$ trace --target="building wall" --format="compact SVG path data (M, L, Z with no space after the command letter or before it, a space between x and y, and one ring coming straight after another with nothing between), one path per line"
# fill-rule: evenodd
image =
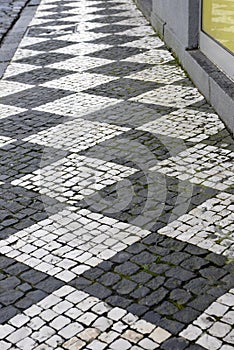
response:
M198 36L197 29L199 25L199 0L137 0L136 2L141 9L149 20L154 23L154 25L160 33L161 35L165 35L167 31L168 32L175 36L177 41L184 49L191 48L189 49L198 47Z
M176 54L182 65L187 71L197 87L218 112L221 118L232 133L234 133L234 83L210 61L199 49L200 15L200 0L134 0L144 15L148 18L152 25L163 39L169 48Z
M164 25L164 31L165 29L169 30L176 35L177 39L183 47L189 47L188 17L188 7L189 9L188 1L184 0L173 1L167 0L153 1L153 6L152 17L156 17L153 19L157 20L157 16Z

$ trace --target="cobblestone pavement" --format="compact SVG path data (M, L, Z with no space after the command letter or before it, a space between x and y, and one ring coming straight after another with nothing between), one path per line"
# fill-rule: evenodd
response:
M132 0L42 0L30 25L0 83L0 142L1 166L0 189L1 193L0 290L0 349L26 349L149 350L153 349L172 350L232 350L234 343L234 297L233 150L233 140L218 117L194 86L135 6Z
M12 26L13 24L28 1L29 0L1 0L0 5L0 44L3 38Z

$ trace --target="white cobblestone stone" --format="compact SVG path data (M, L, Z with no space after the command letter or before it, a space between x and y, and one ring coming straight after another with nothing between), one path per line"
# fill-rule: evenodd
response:
M169 332L160 327L157 327L150 335L149 337L153 339L155 342L160 343L161 343L170 337L172 335Z
M191 341L195 340L202 334L202 330L199 328L192 325L189 325L187 329L181 332L180 335L181 336Z
M8 335L14 331L15 331L15 328L10 325L6 325L8 324L4 325L1 325L0 328L0 339L5 339Z
M231 328L230 326L221 322L217 322L207 331L212 335L219 338L224 338L225 335L230 332Z
M197 342L200 345L209 350L216 350L220 348L222 344L222 342L216 338L206 334L202 336L201 337Z

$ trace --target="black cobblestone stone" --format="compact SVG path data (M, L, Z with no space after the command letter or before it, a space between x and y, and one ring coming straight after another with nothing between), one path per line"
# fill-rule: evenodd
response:
M55 13L50 15L44 15L37 18L41 18L40 19L42 18L54 20L60 20L64 18L64 13L58 12L59 13ZM66 18L73 16L73 14L66 13Z
M197 311L189 307L185 307L187 308L181 310L174 314L175 319L182 323L187 324L189 324L195 319L199 316L200 312Z
M112 286L118 282L121 278L120 276L111 272L109 272L105 274L100 278L100 283L101 283L106 286Z
M18 288L22 291L25 292L31 290L32 288L32 286L27 283L25 283L21 284Z
M164 350L183 350L188 346L189 342L181 338L171 338L167 340L161 345L161 348Z
M183 282L190 280L196 276L195 274L178 266L179 267L174 267L169 270L166 271L165 274L168 277L173 277L178 279L182 281Z
M99 268L105 271L110 271L113 266L113 263L110 261L103 261L103 262L99 264Z
M85 289L85 292L90 293L88 294L94 295L99 298L101 299L105 299L106 298L112 294L110 290L103 286L102 284L98 283L95 282L95 283L89 286Z
M16 303L17 300L21 298L24 294L22 292L14 290L14 291L12 290L9 294L9 289L3 293L0 294L0 303L4 304L6 306Z
M234 151L234 146L233 139L229 132L225 129L223 129L214 135L210 135L210 136L208 139L204 140L204 143L209 145L226 149L233 151Z
M142 286L143 287L140 287L136 290L131 293L130 296L135 299L141 299L146 296L146 295L150 293L150 289L146 287Z
M184 324L175 320L170 317L169 319L164 317L160 321L160 323L155 323L157 324L161 327L167 330L173 334L178 334L184 328Z
M215 295L223 295L233 284L233 279L230 283L231 278L225 266L219 267L209 260L210 252L204 249L198 249L199 257L197 258L191 254L193 246L153 233L139 243L134 243L132 251L137 253L128 261L130 253L124 254L131 249L131 248L116 254L112 260L111 264L101 263L98 267L98 269L107 264L106 273L99 277L92 273L92 279L96 281L93 286L99 283L104 286L108 285L108 297L105 296L106 290L106 286L104 290L102 299L114 306L116 300L122 300L122 295L124 295L124 305L128 305L128 310L146 319L150 317L155 320L155 324L160 326L166 329L173 334L178 334L184 327L192 322L216 299ZM92 295L102 295L90 286L86 290L92 291ZM211 278L209 272L215 274L217 279ZM166 252L166 256L160 257L159 253L161 249L162 254ZM108 279L114 283L107 283ZM118 280L117 285L115 281L117 276ZM229 276L229 285L227 282ZM184 263L188 260L188 264ZM179 255L181 252L181 259ZM79 288L83 289L81 285Z
M64 283L62 281L56 280L52 277L49 277L35 285L36 288L46 292L48 294L53 292L53 291L58 289L64 285Z
M146 306L151 307L152 307L158 304L163 300L164 300L168 292L165 288L161 287L156 290L157 291L152 292L149 296L147 296L140 300L140 303Z
M47 278L47 274L46 274L42 272L31 269L29 271L25 272L24 271L22 275L21 273L21 278L27 282L32 284L36 284L36 283L40 282L46 278Z
M95 268L95 267L93 268L88 270L83 273L83 277L84 277L91 280L99 278L103 273L103 270L99 268Z
M16 141L3 147L1 147L0 152L1 162L0 169L1 173L0 178L5 181L12 181L19 178L31 173L39 168L41 164L47 165L51 163L64 157L67 152L56 150L52 148L46 148L42 146L28 142L22 141ZM21 193L25 192L25 188L19 187L14 191L21 191ZM15 203L11 203L12 209L16 209ZM6 193L4 198L8 198L12 194L8 193L8 197ZM1 190L4 190L4 185Z
M130 260L135 263L138 264L143 265L147 264L146 265L151 263L156 262L154 261L158 258L156 257L155 256L151 254L146 251L144 251L137 255L133 256Z
M74 42L65 41L61 40L58 39L58 40L51 41L51 40L41 42L41 43L32 44L32 45L25 46L25 49L39 51L48 51L60 49L74 44ZM55 20L54 25L64 24L65 26L66 22L64 21L60 21L62 22L56 21ZM48 23L46 23L46 27L48 25L53 25L52 21Z
M107 1L99 3L95 3L93 6L92 2L91 1L91 6L89 2L88 5L89 3L88 7L90 7L94 6L95 8L104 8L108 10L109 9L112 7L117 7L115 6L121 4L119 5L125 4L121 1L117 2L116 1L108 2L108 0ZM115 20L118 22L121 20L117 17L119 19ZM99 19L99 18L100 17L96 18ZM125 19L125 18L126 17L122 18ZM115 15L114 18L116 17ZM111 16L110 18L112 18ZM108 17L109 19L109 16Z
M178 303L179 304L187 304L187 303L192 297L191 293L188 292L183 290L184 289L174 289L170 294L169 298L173 301Z
M113 25L108 25L96 28L89 30L95 33L109 33L122 32L133 28L135 27L131 25L111 24ZM109 10L109 9L107 10L95 11L95 14L104 15L108 13L109 14L119 14L119 13L123 14L123 10L119 10L115 9Z
M190 257L190 255L186 253L180 252L176 252L167 256L164 256L162 259L163 262L166 262L170 264L176 265L180 265L186 258Z
M205 350L205 348L204 348L199 345L195 344L196 345L192 345L186 348L186 350Z
M124 262L123 264L116 267L114 271L119 274L129 276L135 273L139 270L139 267L137 265L130 262Z
M38 291L34 291L27 293L27 295L16 303L15 306L20 309L23 310L28 308L33 305L37 303L41 300L48 296L48 293L42 292L44 291L40 291L36 290Z
M133 224L144 229L148 229L154 232L170 223L182 215L193 209L216 194L216 190L205 187L193 185L192 196L186 199L188 189L191 185L185 181L178 181L177 179L158 173L154 173L154 183L149 187L149 178L144 171L140 171L126 178L131 182L134 193L129 204L122 210L113 212L109 210L116 198L116 184L107 186L96 194L88 196L88 200L82 200L79 204L82 208L86 208L95 212L100 212L104 215L126 223ZM163 237L164 243L160 248L169 249L168 244L174 244L174 251L180 252L186 245L186 243L178 241L171 243L169 239ZM182 211L177 207L178 195L182 196L180 191L184 191L185 201ZM146 208L148 190L150 190L152 205ZM151 241L149 244L155 243L154 236L150 236L143 239L143 243ZM87 156L100 157L86 151L80 154ZM100 203L100 198L105 200L105 204ZM139 155L135 155L133 159L139 159ZM155 164L157 157L153 157L153 162ZM114 156L110 161L115 161ZM101 148L99 154L103 154ZM122 186L121 181L117 185ZM125 192L128 193L127 187ZM124 194L124 186L122 190ZM142 193L142 190L147 191ZM158 235L156 239L158 242ZM190 253L185 251L183 253ZM173 214L177 212L179 214ZM195 251L193 254L196 255Z
M122 263L131 258L132 254L131 254L127 251L125 252L121 252L117 255L114 255L111 259L112 262L117 263Z
M150 267L150 271L155 274L160 275L162 274L169 269L170 269L170 266L166 264L158 263L152 263ZM151 250L150 248L152 247L149 247L149 250Z
M161 306L155 308L155 311L161 315L164 316L169 316L175 314L178 310L178 309L173 303L166 301L164 302L160 305Z
M193 301L188 304L190 306L194 309L201 311L205 310L210 305L211 305L213 298L211 295L205 294L200 296L199 296L193 300ZM222 295L226 292L222 293L221 292L218 296ZM219 288L214 288L214 290L217 289Z
M27 36L32 37L36 37L34 36L45 38L49 38L47 37L54 38L58 38L63 35L67 34L72 33L75 31L75 25L73 24L70 25L72 26L64 28L63 31L57 32L50 28L36 27L29 27L27 31Z
M84 289L91 285L92 285L92 281L89 280L83 277L80 277L76 278L70 282L71 286L72 286L78 289Z
M216 298L216 299L221 296L225 294L225 289L224 289L220 287L216 287L209 289L207 292L208 295L212 295L211 296Z
M140 317L141 316L147 311L148 311L148 308L146 306L137 304L131 304L131 305L127 307L128 312L132 313Z
M112 81L108 83L101 84L96 87L85 90L84 89L84 93L94 94L95 95L113 98L122 99L128 99L134 97L150 90L155 89L162 85L152 82L126 78L121 78L116 81L116 83ZM129 48L129 52L134 52L134 48L130 49ZM119 49L123 52L127 52L123 48ZM112 49L106 49L109 50L114 50ZM106 52L105 56L107 56ZM107 58L103 57L101 58Z
M122 61L123 62L119 61L108 64L98 67L99 68L95 67L94 69L87 70L88 73L101 74L113 76L122 77L126 76L126 73L129 74L143 70L148 68L153 67L153 65L140 63L136 63L130 62L130 63ZM94 40L93 43L100 43L107 44L115 45L113 44L119 45L139 39L140 37L129 36L119 35L120 36L114 35L116 36L110 36L99 39Z
M199 277L200 278L195 278L189 282L185 285L186 290L193 292L195 294L199 295L201 290L204 292L208 290L207 280L205 278Z
M151 290L155 290L157 289L165 283L166 279L164 276L153 276L155 277L150 280L150 281L146 283L146 286L150 288Z
M215 282L224 276L225 276L226 272L224 270L220 270L219 268L214 267L210 267L205 269L200 270L200 274L204 277Z
M103 9L93 12L95 13L93 14L102 15L106 15L110 16L111 15L115 15L119 13L123 13L125 10L120 9L122 10L107 8ZM127 30L126 28L125 30Z
M144 272L139 272L138 274L134 275L131 277L133 281L137 282L138 283L144 284L149 281L152 277L152 275L148 273Z
M122 308L126 308L131 304L131 300L128 299L117 295L113 295L109 297L106 300L106 302L115 307L115 306L118 307L121 305Z
M11 306L4 307L0 309L0 323L2 324L4 323L13 317L18 313L19 313L18 309L13 306L9 305Z
M169 254L170 252L170 250L165 248L153 245L153 246L148 247L148 250L152 253L161 257L163 257L162 260L166 261L164 257L165 256Z
M176 110L176 108L159 105L152 105L131 101L123 101L118 103L113 106L104 108L100 111L95 111L94 113L90 113L83 116L83 118L87 120L105 122L117 125L128 127L132 127L141 126L145 122L153 121L167 114ZM99 153L99 157L107 157L107 146L106 149L106 153L102 147L102 153ZM88 153L97 151L99 144L88 150ZM134 134L139 134L139 130L134 130ZM100 144L103 145L107 145L108 140ZM113 146L112 141L109 146ZM112 138L113 143L115 138ZM108 150L112 150L112 147Z
M147 166L144 160L145 171L151 167L157 164L158 161L167 159L170 155L170 150L165 145L169 144L174 146L173 149L174 154L183 150L177 139L169 136L163 136L144 131L132 129L118 136L100 143L90 148L86 151L80 152L82 154L92 157L98 157L107 161L114 161L123 164L127 161L133 162L132 163L131 167L138 169L141 163L137 164L134 160L139 161L139 152L141 152L143 159L147 157ZM145 188L141 188L139 192L142 196L147 196L147 191ZM126 123L116 123L125 126L131 126L131 120L126 120ZM134 123L140 123L140 119L139 121L135 117ZM85 117L92 120L91 114ZM130 177L134 179L137 174L135 174ZM130 109L130 105L129 104L125 106ZM147 109L144 113L150 113ZM186 142L186 145L190 145L191 143ZM135 106L136 107L140 108L139 104ZM168 184L170 184L170 179L168 179ZM108 120L106 121L113 122L112 120ZM144 181L143 177L140 181Z
M193 271L199 270L203 267L208 264L208 261L199 257L198 257L193 256L188 259L184 260L181 266L185 268L188 268ZM222 265L219 266L223 266L223 263ZM212 261L211 259L210 261ZM225 259L224 260L225 262Z
M20 284L20 280L14 276L10 276L12 277L8 277L0 282L0 292L2 289L7 291L8 289L12 289L16 287L16 286Z
M30 104L31 108L35 108L43 104L51 102L57 99L71 95L73 92L69 91L49 88L39 86L37 87L33 87L22 91L17 93L14 93L10 95L3 97L0 98L0 103L12 106L14 106L27 109Z
M232 285L233 281L231 280L229 275L227 275L221 279L221 281L226 287L230 289L231 287L232 289ZM233 273L232 274L233 276Z
M0 281L0 303L2 306L0 309L0 322L4 323L14 316L43 299L48 295L60 287L64 285L64 283L44 273L37 271L22 263L18 262L11 258L0 256L0 270L3 272Z
M64 116L62 116L55 114L37 111L30 110L25 112L14 115L7 118L4 118L0 120L1 135L13 138L21 139L51 127L55 126L64 122Z
M127 295L129 294L136 288L137 284L129 280L123 279L113 287L111 288L115 289L118 294L123 295Z
M0 265L1 269L4 269L12 265L13 261L12 259L2 255L0 255Z
M53 210L57 211L56 206L57 206L57 202L46 196L43 196L43 200L40 194L17 186L13 186L9 184L5 184L0 186L0 196L5 199L0 200L1 205L0 216L0 235L1 239L4 239L15 233L19 230L26 228L39 221L48 218L49 213L45 209L45 202L50 206L51 214ZM14 218L14 222L13 226L9 227L9 220ZM31 215L32 219L27 216ZM40 216L33 216L37 214Z
M140 49L131 47L127 47L115 46L117 47L112 47L109 49L102 50L98 51L96 51L93 53L89 53L88 56L93 57L107 59L114 60L117 56L119 60L122 60L134 55L145 52L148 50L146 49ZM111 33L111 32L112 31L108 32ZM107 30L109 27L108 25L108 27Z
M225 265L225 260L226 260L225 256L219 255L212 253L211 253L205 258L209 261L213 263L218 266L221 266Z
M67 7L67 1L61 1L63 2L57 1L59 2L54 2L53 5L51 3L51 7L45 8L47 9L42 10L42 12L45 11L45 12L52 11L50 12L54 13L52 12L57 13L65 12L71 9L68 5Z
M91 20L90 21L90 22L101 23L105 24L108 23L113 23L118 22L122 20L127 19L127 17L125 16L116 15L114 16L104 16L95 18ZM96 8L98 5L99 4L96 4Z
M160 314L153 311L148 311L150 312L146 312L144 315L144 319L149 322L155 324L159 324L159 323L161 319L161 318Z
M21 73L10 77L6 79L6 80L18 82L26 84L30 83L32 85L41 84L45 83L54 79L57 79L65 76L74 73L73 71L64 70L60 69L54 69L46 67L42 67L44 68L40 68L32 70L28 72Z
M204 256L206 255L207 257L207 251L194 245L190 244L188 244L185 248L184 250L192 255L199 256ZM220 255L214 254L218 256ZM208 257L210 255L209 253Z

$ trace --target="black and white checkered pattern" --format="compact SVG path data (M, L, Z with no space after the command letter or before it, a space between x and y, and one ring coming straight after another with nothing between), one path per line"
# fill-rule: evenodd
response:
M32 21L0 84L1 219L0 296L0 349L7 349L166 349L215 349L230 350L233 345L233 257L233 141L217 116L175 61L173 57L130 0L118 2L111 0L42 0Z

